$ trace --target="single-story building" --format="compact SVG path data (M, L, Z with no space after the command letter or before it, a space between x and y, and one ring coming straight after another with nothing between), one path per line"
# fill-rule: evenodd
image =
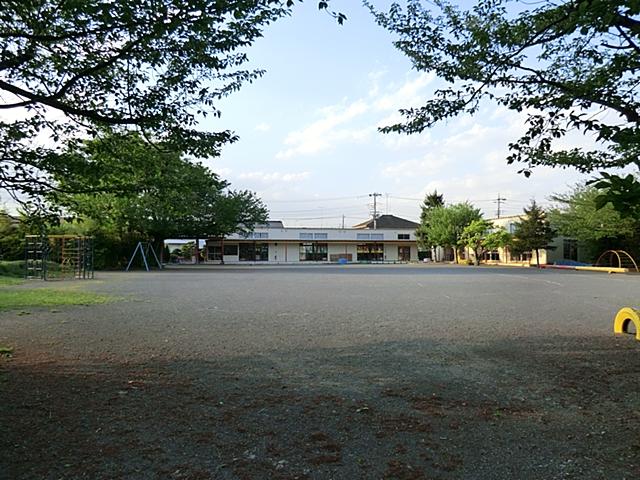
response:
M327 263L343 261L354 262L405 262L418 261L418 252L415 234L417 223L391 215L383 215L348 228L285 227L280 221L271 221L264 225L260 225L247 234L234 234L224 238L213 238L206 240L206 263L242 263L246 262L261 263Z

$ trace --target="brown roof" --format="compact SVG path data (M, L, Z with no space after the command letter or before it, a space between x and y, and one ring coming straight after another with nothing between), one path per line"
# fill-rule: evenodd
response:
M382 215L377 218L376 226L380 229L416 229L419 225L418 223L408 220L392 215ZM352 228L373 229L373 219L367 221L356 225Z

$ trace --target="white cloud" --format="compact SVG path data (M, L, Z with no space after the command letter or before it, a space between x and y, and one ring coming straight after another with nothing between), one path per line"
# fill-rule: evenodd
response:
M262 183L290 183L305 180L311 176L311 173L307 171L303 172L290 173L276 172L270 172L257 171L253 172L245 172L238 174L236 178L246 181L252 181Z
M331 149L338 142L348 140L357 142L365 140L376 129L372 127L358 128L339 128L343 125L367 112L370 108L364 100L358 100L349 104L344 104L329 106L320 110L321 119L300 130L289 133L284 142L289 147L277 153L275 158L284 159L298 155L310 155Z
M374 108L379 111L399 110L397 109L413 106L423 101L423 97L421 94L425 87L431 83L435 78L435 74L431 73L422 73L416 77L406 81L405 83L398 87L392 84L386 89L389 93L383 95L374 102Z
M211 169L215 172L215 173L224 178L228 177L232 174L233 170L230 168L226 167L216 168L215 167Z
M435 78L433 74L423 73L409 79L400 85L392 83L382 88L379 82L387 71L376 71L367 75L372 84L367 97L349 102L347 98L340 103L322 108L318 112L321 118L301 129L289 133L283 143L287 147L276 154L276 158L285 159L297 156L312 155L332 150L337 144L345 142L362 142L371 138L377 131L378 127L399 122L401 118L396 110L422 101L421 93ZM399 148L405 142L391 143L392 148Z
M259 123L261 124L256 125L255 130L262 132L267 132L271 130L271 125L265 122Z

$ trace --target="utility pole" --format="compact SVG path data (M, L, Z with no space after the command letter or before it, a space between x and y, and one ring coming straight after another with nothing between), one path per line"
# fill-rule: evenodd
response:
M369 197L373 197L373 230L377 229L377 215L378 217L377 210L377 197L381 197L382 195L383 194L373 192L375 193L369 194Z
M499 193L498 196L494 203L497 203L497 218L500 218L501 214L501 204L507 200L506 198L502 198Z
M342 218L342 228L344 231L345 225L345 216L343 213Z

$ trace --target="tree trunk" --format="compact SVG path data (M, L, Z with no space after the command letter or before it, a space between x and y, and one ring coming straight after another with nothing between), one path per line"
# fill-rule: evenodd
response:
M221 245L221 251L220 264L223 265L224 265L224 237L221 237L220 243Z
M537 248L535 249L536 253L536 260L537 268L541 267L540 266L539 257L539 249Z
M479 250L474 250L475 259L474 259L476 267L477 266L479 266L480 262L480 254Z

